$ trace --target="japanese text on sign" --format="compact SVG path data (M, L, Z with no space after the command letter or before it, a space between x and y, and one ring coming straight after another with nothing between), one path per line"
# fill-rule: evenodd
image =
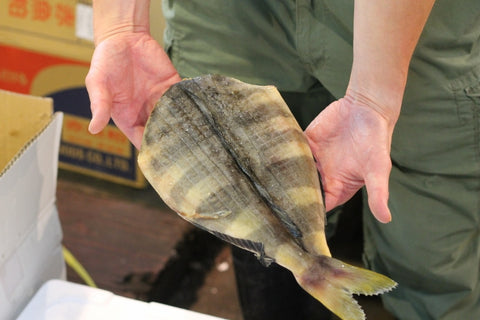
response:
M8 15L15 18L26 19L43 22L53 20L57 26L74 27L75 23L75 9L73 5L58 3L53 4L53 1L43 0L9 0L8 11Z

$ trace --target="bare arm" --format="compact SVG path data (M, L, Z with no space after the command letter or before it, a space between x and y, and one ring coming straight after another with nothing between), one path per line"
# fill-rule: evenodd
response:
M103 0L93 0L94 24L94 32L95 44L97 45L103 40L118 33L127 32L134 32L149 33L149 16L150 0L117 0L113 1Z
M353 91L352 94L358 93L374 103L371 107L378 107L377 111L395 122L398 117L408 72L409 63L416 45L433 5L434 0L355 0L354 20L354 60L348 90Z
M390 222L391 215L388 205L388 181L391 168L390 154L391 142L394 126L399 116L410 60L419 37L435 0L356 0L354 18L354 58L350 80L345 97L329 105L307 128L306 134L318 164L326 194L325 199L327 211L345 202L364 185L366 185L370 208L377 219L382 222Z

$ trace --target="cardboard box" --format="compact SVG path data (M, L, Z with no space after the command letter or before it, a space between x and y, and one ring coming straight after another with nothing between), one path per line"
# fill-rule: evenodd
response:
M148 303L118 296L108 291L89 287L64 281L56 280L51 280L42 287L18 318L17 320L82 320L105 319L128 320L134 319L153 320L181 319L184 320L223 320L219 318L154 302Z
M65 118L60 153L60 167L135 187L144 187L146 183L136 161L137 151L119 129L111 122L101 134L94 136L90 135L87 130L91 116L89 99L84 82L89 69L90 60L94 50L91 0L5 0L0 2L0 89L40 96L48 96L54 98L54 110L64 112ZM164 24L158 11L157 19L152 19L151 27L159 38ZM159 1L152 3L152 10L159 11Z
M45 281L55 278L65 278L65 267L61 247L62 233L55 202L58 156L63 114L57 113L52 117L52 100L48 98L37 98L0 90L0 144L3 148L0 157L0 319L10 319L19 314L33 295Z

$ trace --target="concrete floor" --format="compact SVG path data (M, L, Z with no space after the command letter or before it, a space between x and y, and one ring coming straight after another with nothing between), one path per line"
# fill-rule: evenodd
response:
M241 310L239 305L231 254L228 246L221 246L213 258L213 263L205 264L201 261L181 261L178 245L193 228L165 206L151 188L139 190L88 177L60 171L57 193L57 204L64 232L64 243L87 269L99 287L113 292L119 295L146 301L151 299L153 290L164 283L168 294L170 290L175 291L177 304L181 307L231 320L242 320ZM358 301L362 305L369 320L390 320L394 319L382 306L378 297L358 297ZM350 229L345 241L337 241L331 252L339 252L349 263L360 264L358 251L360 247L352 235ZM189 274L198 272L200 279L193 280L184 284L166 283L159 276L173 265L173 270L187 270ZM68 268L68 281L83 282L72 270ZM178 283L189 277L180 277ZM337 238L343 238L340 233Z

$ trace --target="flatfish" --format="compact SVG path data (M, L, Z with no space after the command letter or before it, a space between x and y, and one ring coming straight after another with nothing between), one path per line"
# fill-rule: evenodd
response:
M387 277L371 271L349 265L331 257L325 237L325 212L318 175L312 154L301 129L275 87L250 85L232 78L218 75L207 75L182 81L172 86L156 104L146 125L138 160L139 166L147 179L167 205L186 220L230 243L252 252L267 266L274 262L290 270L301 287L342 319L365 319L364 313L351 294L373 295L387 292L396 286L395 282Z

